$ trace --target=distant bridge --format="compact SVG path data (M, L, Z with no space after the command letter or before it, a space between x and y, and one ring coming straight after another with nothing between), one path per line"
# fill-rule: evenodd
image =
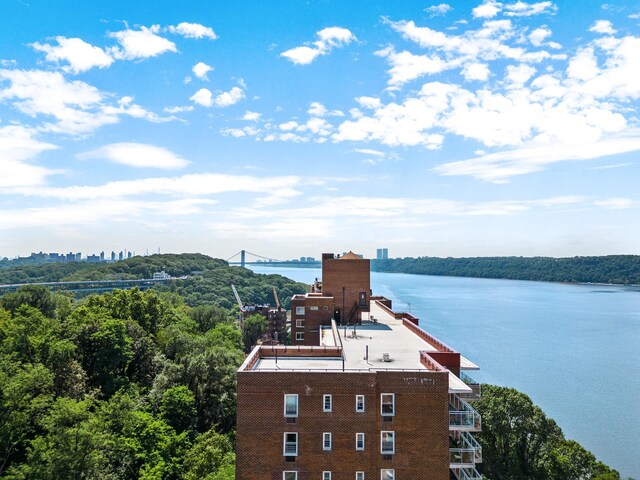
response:
M167 279L146 279L124 280L109 280L87 281L51 282L40 282L28 283L8 284L0 285L0 294L2 293L14 291L24 286L29 285L45 286L53 290L64 290L76 292L81 291L87 291L104 292L116 289L128 289L136 287L143 290L153 287L155 284L167 282L172 278Z
M276 266L293 266L291 265L317 266L321 265L321 261L315 261L301 262L289 260L280 260L267 257L252 253L245 250L242 250L225 260L230 264L228 265L239 265L242 267L249 265ZM247 254L259 260L247 261ZM239 257L239 261L230 261L233 259Z

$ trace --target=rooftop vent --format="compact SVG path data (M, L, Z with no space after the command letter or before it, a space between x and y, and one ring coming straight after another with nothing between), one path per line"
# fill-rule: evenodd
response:
M388 353L383 353L382 356L382 361L385 362L391 362L390 354Z

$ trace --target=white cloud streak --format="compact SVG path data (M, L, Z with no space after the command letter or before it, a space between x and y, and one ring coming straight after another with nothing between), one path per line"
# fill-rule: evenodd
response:
M279 54L297 65L304 65L312 63L317 57L329 54L332 49L342 47L356 40L355 36L350 30L340 27L327 27L315 33L319 39L311 44L311 46L306 45L293 48Z
M102 49L85 42L79 38L68 38L61 36L55 38L57 45L34 43L30 45L37 51L44 52L47 61L56 63L65 62L69 65L62 66L64 71L76 74L87 71L95 67L102 68L108 68L114 61L113 57Z
M165 148L147 144L133 143L115 143L113 144L105 145L97 149L87 152L79 154L78 158L82 160L97 159L104 159L111 162L136 168L154 168L167 170L185 168L190 162L177 155Z

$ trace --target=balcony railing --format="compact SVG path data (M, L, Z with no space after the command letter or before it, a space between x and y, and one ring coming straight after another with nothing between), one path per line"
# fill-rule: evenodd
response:
M475 464L482 463L482 447L470 433L465 431L454 431L452 434L452 442L450 450L450 468L474 467Z
M474 408L457 394L449 394L449 429L452 431L481 431L481 416Z
M450 448L450 468L475 467L475 453L474 449L468 448Z
M466 385L470 387L472 391L469 393L460 394L461 397L468 401L479 400L481 397L481 384L465 373L461 371L460 378Z
M471 467L466 468L452 468L452 471L457 480L482 480L482 475L478 473L476 469Z

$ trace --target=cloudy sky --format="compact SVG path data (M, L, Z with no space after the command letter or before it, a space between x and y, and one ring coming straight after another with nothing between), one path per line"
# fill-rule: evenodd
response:
M533 2L462 1L443 3L358 0L166 2L2 0L0 25L0 256L28 255L32 251L80 251L84 254L128 248L139 253L197 251L226 258L243 248L268 257L287 258L353 249L371 257L379 246L389 248L390 256L547 255L562 256L640 252L640 119L640 2L553 1Z

